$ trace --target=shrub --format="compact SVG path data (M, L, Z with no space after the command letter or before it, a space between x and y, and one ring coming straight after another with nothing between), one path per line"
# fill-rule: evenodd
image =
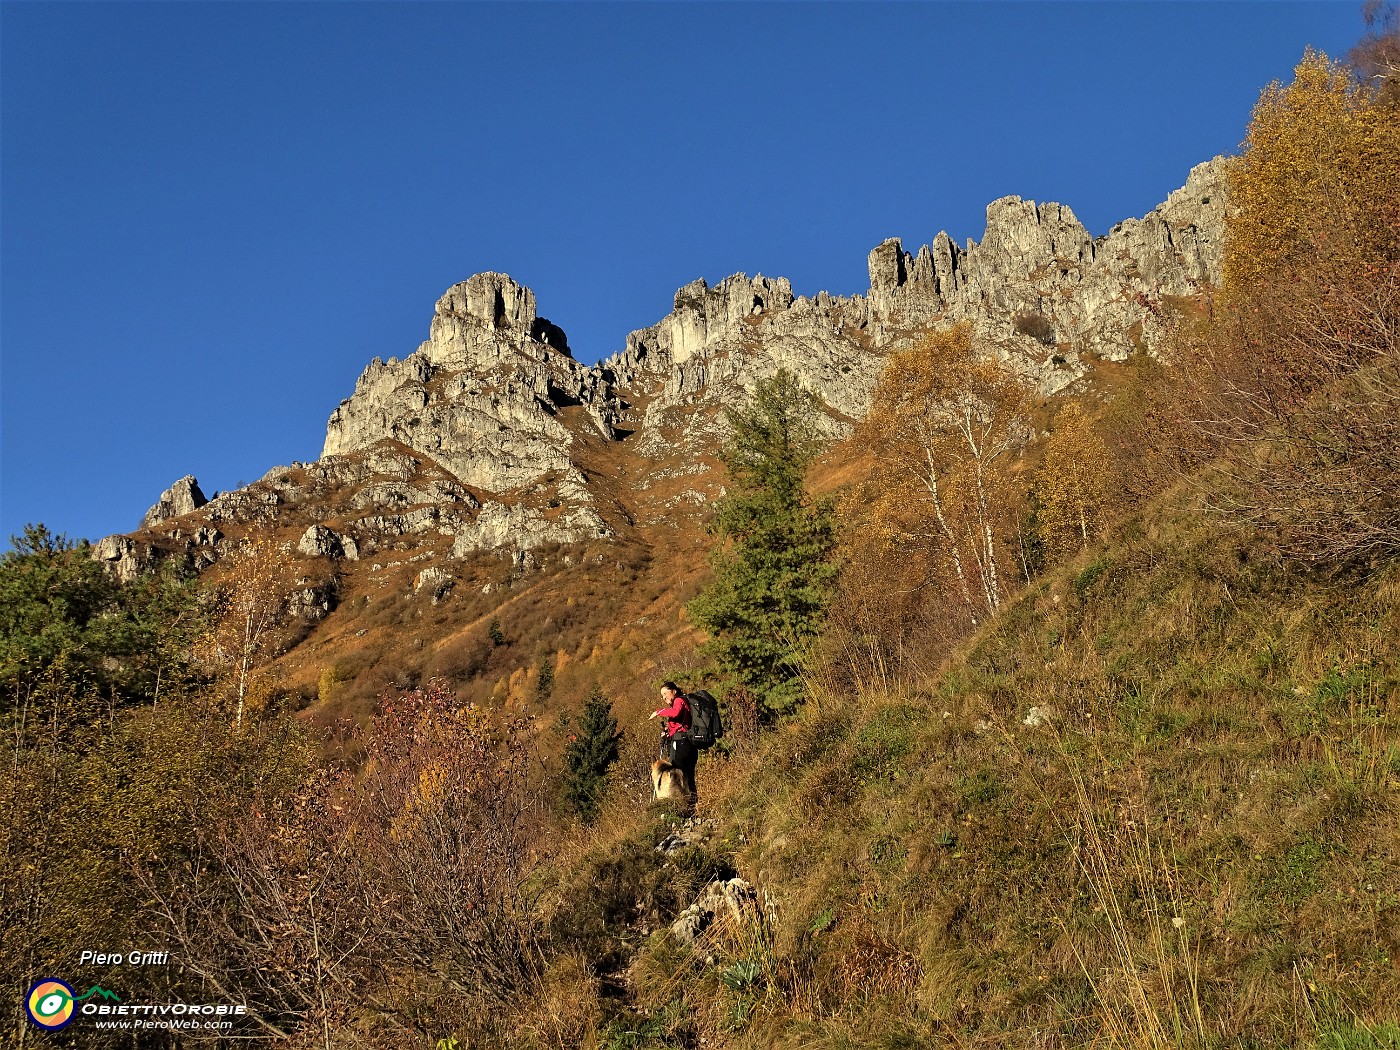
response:
M1048 347L1053 347L1056 343L1056 336L1053 324L1048 317L1040 313L1018 312L1013 319L1013 326L1017 332L1034 339Z
M1176 354L1187 403L1175 413L1191 421L1190 436L1233 483L1211 497L1214 509L1238 522L1272 531L1285 553L1303 560L1345 561L1400 552L1400 349L1400 123L1370 85L1358 83L1351 72L1309 49L1289 85L1272 84L1256 104L1243 155L1232 163L1229 176L1234 207L1227 221L1223 287L1209 322L1184 330Z
M430 1013L458 1030L490 1030L493 1012L531 982L541 959L525 886L537 845L539 797L530 784L532 763L525 720L497 722L476 707L459 705L442 683L433 684L383 698L379 714L358 737L366 753L361 777L328 766L313 770L291 793L255 792L244 814L205 831L206 868L162 895L160 910L186 964L223 987L242 989L267 1033L284 1037L298 1031L330 1032L357 1025L365 1014Z
M495 645L475 630L452 638L437 647L424 663L423 672L427 678L440 678L461 682L466 682L482 677L488 666Z

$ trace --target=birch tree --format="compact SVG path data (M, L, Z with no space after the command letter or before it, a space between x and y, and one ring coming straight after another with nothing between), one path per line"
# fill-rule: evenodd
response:
M920 548L931 555L934 572L921 585L939 584L955 592L975 626L1000 607L1005 596L1006 535L1019 497L1011 483L1012 460L1028 438L1029 393L1004 363L975 345L970 327L964 324L930 335L912 349L891 355L879 382L865 428L879 464L871 506L871 523L892 543L905 549Z
M269 540L258 540L244 545L224 560L221 566L223 579L216 589L212 625L200 648L204 658L222 669L231 683L235 728L242 727L251 682L256 670L265 663L270 653L273 631L283 615L289 590L290 555L281 545Z

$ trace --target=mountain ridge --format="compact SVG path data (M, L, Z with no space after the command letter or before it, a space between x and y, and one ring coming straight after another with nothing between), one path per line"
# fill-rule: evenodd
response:
M372 359L330 417L320 460L272 469L259 482L204 502L192 475L164 494L136 533L108 537L97 544L97 557L128 578L162 557L177 556L197 570L215 563L238 531L285 527L297 531L302 554L348 560L404 541L442 537L444 560L508 549L516 561L542 545L616 541L647 527L678 527L723 491L714 457L724 437L723 409L757 381L783 367L816 392L826 407L823 427L837 438L863 417L886 355L933 329L965 320L1045 397L1081 380L1096 360L1118 361L1156 348L1169 303L1218 282L1226 193L1223 157L1194 166L1183 186L1144 218L1127 220L1092 238L1068 206L1003 197L988 205L985 236L959 247L943 232L911 254L897 237L884 240L868 253L869 291L856 296L795 296L788 278L736 273L711 286L702 278L679 288L663 318L628 335L623 348L590 367L573 358L564 328L540 315L534 292L503 273L482 272L449 288L436 302L426 340L403 358Z

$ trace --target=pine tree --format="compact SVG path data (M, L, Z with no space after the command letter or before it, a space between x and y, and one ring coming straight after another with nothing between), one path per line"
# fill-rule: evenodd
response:
M101 681L104 658L113 655L105 637L111 620L103 614L117 605L121 585L92 558L86 542L78 544L39 525L27 525L22 536L11 536L12 549L0 556L0 698L19 698L50 668L58 665L84 682Z
M713 580L687 607L693 621L712 635L707 648L725 675L753 691L766 718L789 711L802 699L801 668L805 652L820 632L837 570L834 562L835 528L831 501L813 501L805 491L805 476L822 445L814 422L820 402L789 373L781 371L756 385L750 405L727 413L733 434L723 453L731 484L730 493L718 502L710 530L721 541L712 556Z
M565 751L564 798L569 807L588 823L596 818L607 775L619 756L618 746L621 736L608 699L596 687L585 702L578 726Z

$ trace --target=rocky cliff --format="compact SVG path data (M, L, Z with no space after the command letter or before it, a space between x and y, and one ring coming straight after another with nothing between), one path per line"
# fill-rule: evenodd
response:
M1145 217L1123 222L1094 239L1068 207L1007 197L989 204L984 238L959 247L943 232L912 254L896 239L885 240L869 253L870 290L857 296L795 296L788 279L736 274L711 287L701 279L678 289L669 314L628 336L621 350L591 368L573 359L563 329L538 315L534 293L501 273L480 273L446 291L435 306L426 341L406 357L371 360L348 398L331 414L321 461L275 470L260 482L202 505L197 483L187 477L164 495L143 524L178 543L196 561L216 557L217 522L250 525L286 517L301 528L331 528L335 540L316 534L316 551L370 551L400 535L433 533L450 541L451 558L505 546L516 550L607 537L704 504L719 488L707 469L722 437L722 408L759 379L785 367L823 397L829 430L839 434L864 414L886 355L933 328L966 321L1047 395L1080 378L1094 358L1119 360L1136 351L1151 352L1163 332L1164 305L1218 280L1225 200L1223 162L1218 158L1192 170L1185 185ZM113 537L101 555L123 572L134 571L143 554L127 540Z

